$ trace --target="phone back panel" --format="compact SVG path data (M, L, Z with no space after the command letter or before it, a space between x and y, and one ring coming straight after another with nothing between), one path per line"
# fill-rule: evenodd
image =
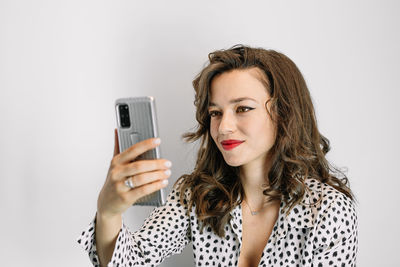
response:
M120 152L124 151L136 143L150 138L159 137L157 123L155 104L154 97L135 97L133 98L124 98L116 100L115 104L117 117L118 129L118 136ZM144 205L159 206L165 204L165 192L163 188L162 190L157 191L138 200L134 205ZM125 104L129 106L130 127L122 127L120 122L119 105L123 104ZM161 157L160 148L159 146L156 148L146 152L137 158L135 160L157 159Z

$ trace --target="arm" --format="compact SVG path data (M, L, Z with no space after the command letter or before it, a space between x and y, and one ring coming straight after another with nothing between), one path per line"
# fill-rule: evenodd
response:
M77 241L81 246L88 254L93 266L99 267L102 266L108 266L105 264L100 265L99 255L103 256L101 263L105 263L109 262L112 256L117 238L119 234L121 227L121 223L118 227L116 234L109 231L107 224L102 226L98 221L98 216L96 215L95 219L91 222L89 226L83 231ZM103 247L96 246L96 242L97 243L103 244ZM98 250L103 249L102 255ZM99 241L97 235L101 240Z
M179 203L179 190L177 185L172 191L167 198L166 205L156 208L146 220L140 230L132 234L125 225L119 225L116 238L109 242L113 242L109 263L113 266L146 266L157 266L167 257L173 254L181 253L185 247L191 240L190 233L190 226L189 217L186 215L187 207ZM94 238L95 234L95 227L99 228L96 221L91 224L87 230L83 232L79 241L89 254L93 265L100 266Z
M353 202L342 194L339 195L329 206L323 213L322 217L317 226L314 233L314 257L313 266L355 266L358 247L357 224L357 216Z
M92 223L87 232L82 233L81 243L89 253L95 255L91 257L95 266L105 266L110 260L121 236L124 232L124 226L121 231L122 217L122 213L130 207L141 198L165 187L168 183L167 179L171 173L169 169L171 163L165 159L143 160L136 160L138 156L156 147L160 144L160 140L156 138L147 139L138 143L121 153L119 153L118 140L117 132L115 130L115 137L114 156L111 162L107 177L97 201L97 210L96 221ZM129 181L134 185L127 186L126 181Z
M122 216L118 215L114 217L109 218L103 217L98 213L96 214L95 233L95 238L97 246L97 252L100 257L101 266L107 266L103 263L109 262L112 256L114 250L117 237L121 228L122 222Z

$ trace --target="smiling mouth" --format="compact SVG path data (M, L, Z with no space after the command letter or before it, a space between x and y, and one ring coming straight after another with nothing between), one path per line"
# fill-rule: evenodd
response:
M235 140L224 140L226 141L222 141L221 144L224 150L231 150L243 143L245 141Z

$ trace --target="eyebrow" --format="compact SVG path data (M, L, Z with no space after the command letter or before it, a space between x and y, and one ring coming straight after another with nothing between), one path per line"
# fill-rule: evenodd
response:
M242 101L247 100L253 101L257 103L259 102L254 99L249 97L241 97L239 98L233 99L228 102L231 104L233 104L238 103ZM209 107L213 107L218 105L212 102L210 102L209 105Z

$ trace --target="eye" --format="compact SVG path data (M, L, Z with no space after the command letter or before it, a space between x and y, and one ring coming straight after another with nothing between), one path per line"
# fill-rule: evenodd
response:
M214 110L210 111L209 112L209 116L211 117L215 117L221 115L221 112Z
M244 106L240 106L237 108L237 112L240 113L246 112L255 109L250 107Z

